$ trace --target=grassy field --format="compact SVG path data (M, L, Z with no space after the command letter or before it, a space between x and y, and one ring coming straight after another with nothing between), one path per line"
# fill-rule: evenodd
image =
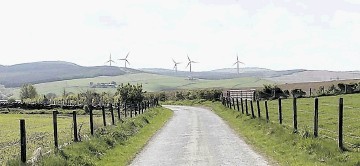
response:
M323 97L319 98L319 137L314 139L313 132L313 121L314 99L309 98L303 99L298 99L297 105L298 107L298 132L293 134L293 122L292 99L287 99L282 101L283 117L283 124L279 125L278 114L278 101L268 101L270 122L266 124L264 102L260 102L261 113L261 119L258 118L256 103L254 105L256 120L239 112L225 107L219 103L193 101L179 102L170 102L166 104L178 104L206 106L210 108L221 117L240 135L245 138L246 142L254 146L260 152L269 157L270 161L283 165L360 165L360 125L359 121L360 115L360 94L352 94L350 95ZM344 97L344 131L345 151L341 151L337 146L338 105L338 101L340 97ZM248 104L250 115L250 104Z
M32 154L37 148L42 147L46 151L53 149L54 143L53 135L52 114L0 114L0 166L6 161L11 158L18 157L20 149L19 141L20 141L19 119L25 119L26 128L27 146L27 155L29 159ZM73 132L72 115L65 115L58 114L58 128L59 144L60 146L70 142L73 140ZM88 136L90 132L89 121L89 116L83 115L78 115L77 117L78 129L83 139ZM94 128L97 129L103 125L102 118L100 111L94 111ZM108 114L106 120L109 125L111 122L111 118Z
M154 74L142 73L136 74L130 74L118 76L110 77L104 77L106 76L92 78L78 79L69 80L37 84L35 86L39 94L55 93L61 95L65 87L67 92L83 92L89 89L89 83L92 82L96 83L116 81L118 84L125 83L138 84L142 84L145 91L153 92L156 91L169 90L184 89L207 88L216 88L214 87L229 88L252 87L263 86L263 84L269 84L273 82L256 78L238 78L234 79L214 80L188 80L182 77L173 77ZM116 89L100 88L96 88L96 91L101 92L115 92ZM14 96L18 96L20 90L18 89L14 91Z

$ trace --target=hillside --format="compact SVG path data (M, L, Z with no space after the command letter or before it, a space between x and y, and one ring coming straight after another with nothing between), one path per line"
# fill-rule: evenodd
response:
M264 84L272 84L273 82L257 78L249 78L251 77L243 78L230 79L216 80L189 80L183 77L174 77L155 74L145 73L138 73L134 74L130 74L115 76L103 76L92 78L75 79L62 81L58 81L38 84L34 84L39 94L55 93L59 95L63 92L64 87L67 92L84 92L87 90L95 90L98 92L114 92L117 90L114 88L90 88L89 85L90 82L97 83L106 82L110 82L114 81L118 84L125 83L138 84L142 84L144 90L149 92L169 90L186 89L211 88L235 88L258 87ZM18 96L19 92L19 89L14 92L15 96Z
M304 71L291 74L287 75L277 76L279 77L265 78L267 79L275 82L290 83L294 83L313 82L321 82L326 81L343 80L356 79L360 79L360 72L358 71L336 71L316 70L306 70L308 71Z
M49 82L82 78L88 78L100 76L116 76L131 73L138 73L139 71L132 69L128 69L116 67L104 66L86 67L77 65L73 63L66 62L60 61L45 61L43 62L39 62L19 64L10 66L0 66L0 84L4 85L7 87L18 87L25 83L31 83L33 84Z
M300 72L306 71L307 70L300 69L288 70L278 71L262 68L253 67L249 67L247 68L242 68L240 69L241 73L237 74L237 69L233 68L217 69L217 70L198 72L193 72L191 73L187 71L181 71L175 72L172 70L166 69L150 68L146 68L140 69L140 70L156 74L179 77L188 77L190 76L201 79L216 80L225 79L229 79L245 77L253 77L264 78L279 77L284 75L288 75Z

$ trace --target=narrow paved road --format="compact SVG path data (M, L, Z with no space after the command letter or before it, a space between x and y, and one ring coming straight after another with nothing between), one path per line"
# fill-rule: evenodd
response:
M225 124L221 118L211 111L203 108L183 106L164 106L174 111L174 116L151 140L141 153L136 157L131 165L138 166L151 166L169 165L173 166L184 165L204 165L208 166L215 165L221 165L242 166L249 165L253 166L258 165L268 165L267 161L261 156L255 152Z

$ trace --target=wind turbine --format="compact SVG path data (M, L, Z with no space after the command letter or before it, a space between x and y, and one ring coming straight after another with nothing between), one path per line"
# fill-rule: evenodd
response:
M192 63L197 63L199 62L192 61L187 54L188 61L189 61L186 67L186 69L189 65L190 70L190 74L192 71Z
M112 61L114 63L116 62L112 60L111 54L110 52L110 57L108 61L104 62L107 63L109 63L110 66L112 66Z
M179 62L177 62L173 59L172 58L174 65L174 69L176 73L177 71L178 64L182 64Z
M235 63L233 65L237 64L235 65L237 65L237 72L239 75L239 66L240 62L241 64L245 64L243 62L239 61L238 54L237 55L237 59Z
M121 61L122 60L123 60L125 64L125 68L127 68L126 64L128 63L130 65L129 61L127 59L129 55L130 52L129 51L125 58L121 59L117 59Z

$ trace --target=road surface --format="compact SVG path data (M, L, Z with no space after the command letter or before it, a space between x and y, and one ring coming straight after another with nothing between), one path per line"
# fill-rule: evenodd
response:
M223 122L223 120L211 111L204 108L181 106L163 106L174 111L174 115L164 127L150 140L148 144L143 150L133 161L131 165L136 166L154 166L169 165L173 166L184 165L206 165L204 166L220 165L243 166L247 165L256 166L269 165L265 158L253 151L242 139L238 137L228 125Z

